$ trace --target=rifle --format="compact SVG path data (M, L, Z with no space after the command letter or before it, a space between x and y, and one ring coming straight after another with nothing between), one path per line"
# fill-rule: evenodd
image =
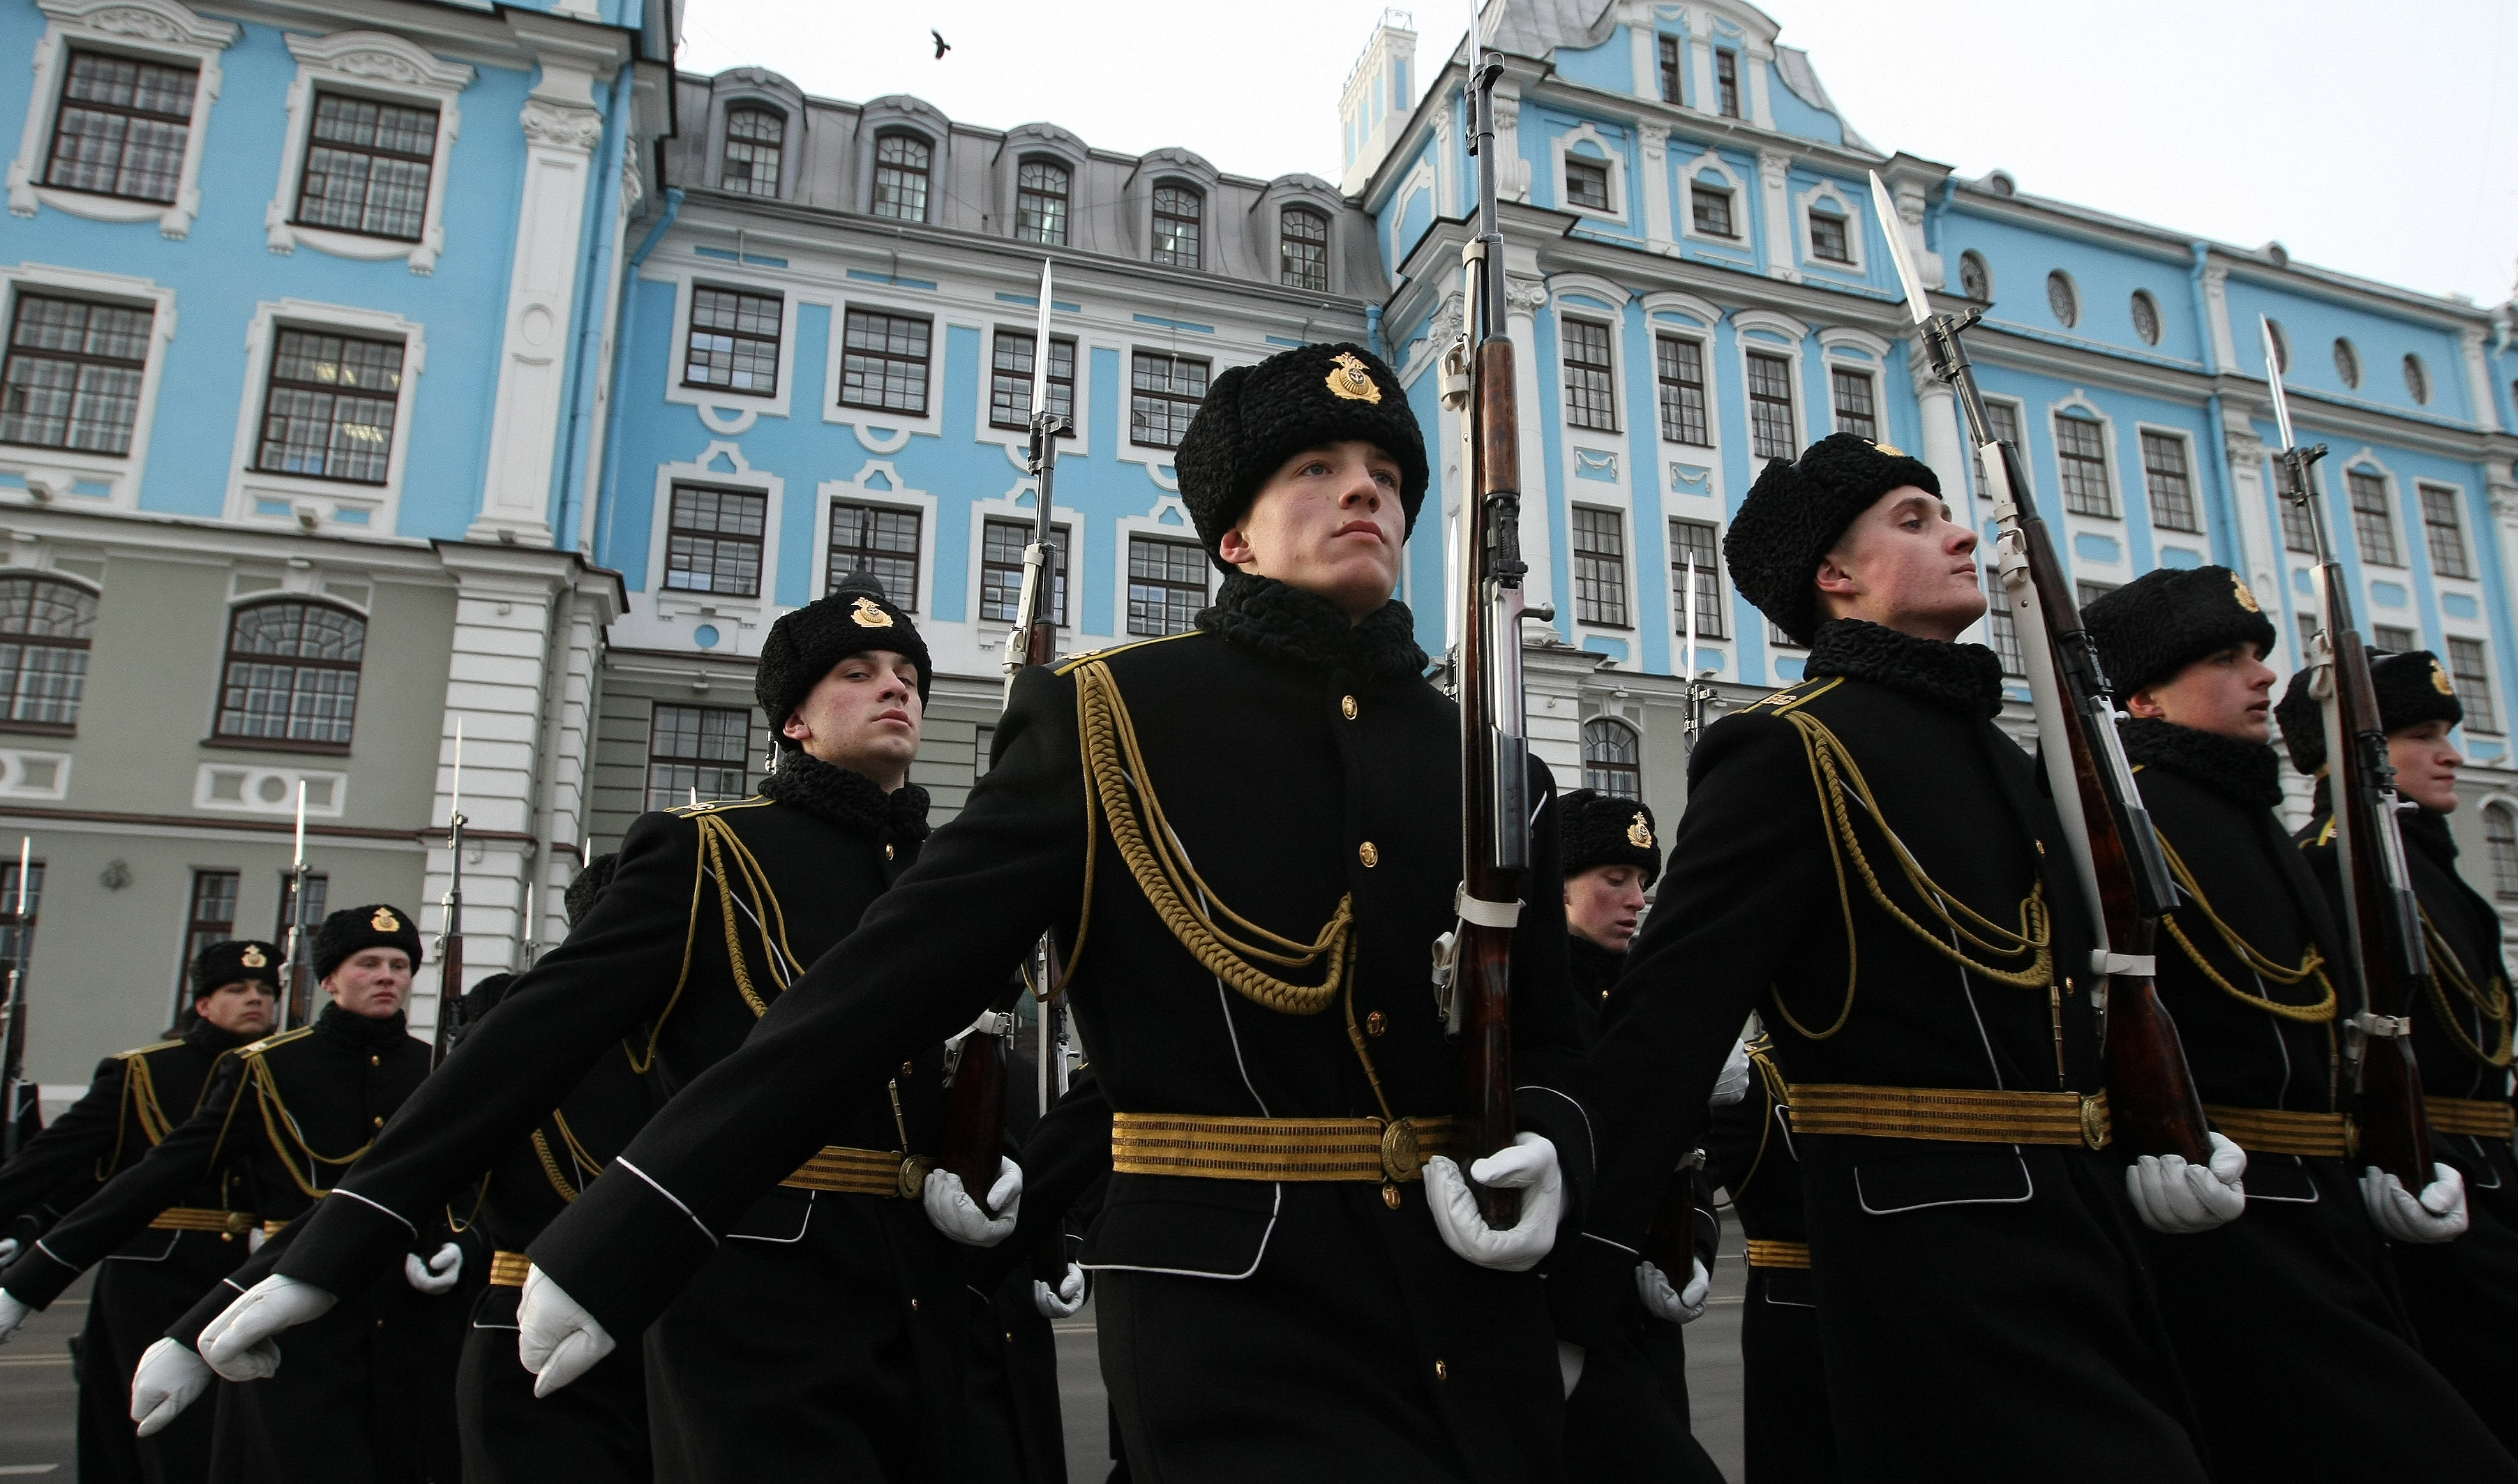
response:
M1461 728L1462 881L1455 894L1456 925L1434 944L1436 997L1451 1037L1465 1040L1457 1122L1467 1133L1460 1167L1509 1145L1515 1132L1510 1067L1510 980L1512 937L1529 861L1528 762L1520 631L1527 567L1518 546L1520 466L1514 351L1503 323L1507 272L1497 205L1498 164L1493 92L1504 68L1499 53L1479 56L1471 84L1470 151L1479 160L1477 233L1462 249L1465 310L1463 335L1445 352L1442 400L1461 418L1464 500L1457 531L1459 583L1454 675ZM1479 1206L1489 1225L1502 1230L1518 1223L1520 1194L1476 1186Z
M285 946L287 975L277 1010L276 1031L287 1031L309 1016L313 987L305 955L305 892L307 873L304 840L306 783L302 778L297 784L292 866L288 886L288 935Z
M35 1131L26 1125L40 1122L39 1114L34 1117L35 1088L25 1080L23 1067L27 1038L27 986L31 927L29 907L31 883L30 837L22 837L16 930L7 987L5 1031L0 1031L0 1117L5 1117L5 1130L0 1130L0 1158L14 1158L25 1137Z
M1874 202L1912 314L1938 380L1952 387L1960 404L2000 531L1998 546L2002 599L2012 605L2028 673L2045 772L2096 936L2088 971L2100 1025L2113 1122L2119 1138L2136 1154L2179 1155L2192 1163L2209 1164L2207 1126L2173 1020L2155 991L2153 945L2159 916L2179 900L2156 833L2144 806L2115 727L2116 707L2017 448L1995 437L1959 334L1981 320L1980 310L1954 317L1933 312L1909 255L1895 200L1875 171L1870 178Z
M438 1014L431 1048L431 1070L443 1062L459 1027L462 1010L463 950L461 879L464 826L468 823L459 807L462 723L457 718L450 816L449 847L452 858L449 890L444 899L444 918L437 945L441 967Z
M2429 1132L2409 1032L2411 1007L2426 989L2431 971L2398 824L2399 797L2365 646L2355 623L2348 584L2334 550L2312 466L2327 453L2325 446L2297 446L2270 324L2263 325L2267 372L2281 443L2282 496L2306 511L2313 534L2321 628L2310 644L2311 692L2321 703L2346 923L2359 972L2363 1006L2347 1023L2345 1056L2354 1072L2362 1161L2392 1173L2412 1193L2430 1184Z

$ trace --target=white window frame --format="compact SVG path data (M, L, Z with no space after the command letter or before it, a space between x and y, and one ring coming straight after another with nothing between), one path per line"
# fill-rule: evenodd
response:
M982 575L986 524L991 520L1019 522L1030 529L1037 525L1037 498L1027 481L1006 496L971 502L965 590L970 595L969 608L976 645L981 653L1001 653L1012 627L981 617ZM1087 545L1087 518L1082 511L1064 503L1053 503L1053 528L1065 531L1069 546L1062 554L1067 576L1068 605L1064 623L1058 627L1061 639L1070 642L1082 632L1082 565Z
M841 502L920 511L919 587L914 605L903 610L930 623L962 621L964 614L936 614L934 607L939 502L933 493L909 487L891 460L871 458L852 478L822 480L816 488L812 556L815 567L807 589L815 600L829 592L829 544L835 504ZM901 594L887 591L887 597L898 606ZM881 486L867 482L878 475L885 481Z
M378 31L346 31L319 37L288 33L284 41L300 65L286 96L287 122L276 194L266 209L267 244L274 253L290 254L301 244L339 257L371 261L407 260L412 275L430 276L445 246L445 199L453 147L461 127L457 99L477 75L472 65L440 60L403 38ZM319 91L435 109L439 121L421 235L415 242L293 223Z
M990 322L980 327L981 345L975 412L974 441L1000 446L1017 471L1023 476L1018 488L1029 488L1029 433L993 424L990 418L990 395L994 371L994 346L1000 331L1036 336L1036 318L1009 319ZM1050 339L1067 339L1074 343L1076 364L1072 390L1072 435L1061 438L1058 446L1061 458L1090 458L1090 358L1094 345L1085 329L1071 322L1077 317L1053 308ZM1071 323L1061 325L1062 316Z
M1109 615L1110 636L1121 642L1131 642L1148 636L1133 634L1128 630L1128 594L1132 539L1139 536L1178 543L1199 544L1185 504L1175 496L1167 495L1159 498L1146 515L1121 517L1115 524L1110 579L1113 605ZM1211 606L1223 576L1210 558L1205 565L1206 596ZM1179 524L1167 524L1162 517L1167 514L1175 516ZM1070 593L1079 591L1070 577Z
M1708 149L1701 154L1680 164L1677 171L1678 198L1671 203L1680 241L1695 241L1732 252L1755 255L1756 234L1751 212L1753 195L1730 164L1715 150ZM1698 175L1709 169L1720 176L1731 192L1735 236L1721 237L1699 231L1694 224L1692 190L1698 183Z
M1553 178L1560 210L1579 217L1631 227L1626 159L1620 142L1604 136L1591 120L1585 120L1577 127L1556 136L1551 142ZM1566 190L1566 168L1569 157L1580 157L1587 163L1605 164L1607 175L1607 194L1610 209L1602 210L1573 204ZM1573 155L1572 145L1587 142L1601 153L1599 157Z
M118 456L87 451L0 444L0 475L14 475L23 486L22 492L0 486L0 501L57 504L68 507L94 507L99 497L77 495L75 485L86 481L110 487L101 502L111 509L135 510L144 479L167 346L176 332L175 291L149 280L58 266L28 263L0 269L0 336L14 322L19 295L24 291L151 306L154 312L129 454Z
M2120 585L2131 580L2131 530L2124 456L2114 419L2077 386L2065 396L2049 404L2045 409L2056 511L2065 516L2067 528L2075 535L2084 530L2112 538L2119 546L2119 558L2110 571L2092 579ZM2095 422L2100 430L2106 481L2114 511L2113 515L2093 515L2070 510L2063 489L2060 438L2055 428L2056 420L2074 415ZM2078 568L2088 563L2076 553L2067 564L2076 580L2082 575ZM2146 486L2143 504L2148 516L2148 491ZM2030 430L2022 423L2023 437Z
M1781 356L1789 361L1794 391L1794 435L1790 457L1796 457L1813 441L1809 433L1811 397L1803 356L1811 334L1808 327L1782 314L1765 310L1743 310L1732 315L1735 332L1732 337L1735 373L1743 390L1743 415L1752 419L1742 425L1754 464L1759 460L1755 453L1754 405L1747 392L1750 383L1746 360L1751 352ZM1788 343L1751 338L1750 330L1760 330L1784 337Z
M1865 213L1854 197L1850 196L1834 180L1822 180L1794 197L1794 211L1802 268L1851 277L1867 277ZM1841 262L1816 255L1811 218L1813 207L1823 201L1830 202L1845 222L1849 262Z
M1887 392L1887 373L1892 349L1890 342L1870 332L1844 327L1831 327L1817 332L1822 371L1830 374L1825 389L1829 431L1844 431L1838 427L1832 372L1840 366L1848 371L1860 372L1870 378L1880 442L1895 443L1890 434L1890 407Z
M725 82L722 78L711 98L707 119L705 180L710 189L728 190L722 183L727 137L726 132L731 113L740 109L756 109L779 115L783 125L779 163L779 188L776 196L764 197L746 193L731 193L752 200L794 200L796 193L796 170L801 157L803 115L796 102L758 82Z
M1629 291L1605 280L1580 275L1559 274L1550 280L1550 308L1556 319L1556 386L1562 431L1569 451L1577 440L1597 446L1597 451L1622 452L1631 432L1631 411L1626 383L1628 368L1624 338ZM1613 429L1578 427L1562 415L1565 383L1567 337L1563 327L1570 318L1607 330ZM1592 303L1568 303L1569 295L1583 295Z
M951 327L964 321L948 321L946 306L937 300L849 292L831 301L825 366L825 384L820 411L822 422L854 426L860 442L869 452L884 456L899 452L912 434L943 435L943 368ZM924 415L911 415L840 403L845 368L847 316L851 309L927 320L931 327ZM988 338L983 328L981 338L984 346Z
M1666 504L1662 513L1664 545L1663 579L1670 584L1668 598L1671 662L1674 668L1683 652L1686 620L1684 579L1672 576L1675 548L1668 530L1671 522L1681 521L1713 527L1715 561L1702 575L1710 579L1728 631L1724 635L1698 634L1700 670L1713 670L1717 674L1738 675L1737 648L1745 636L1721 555L1728 529L1728 515L1715 505L1702 505L1692 497L1676 507ZM1722 653L1722 663L1709 666L1703 662L1709 647ZM1761 612L1756 622L1764 623Z
M715 654L756 654L774 611L786 480L776 473L753 468L733 441L714 441L695 461L661 463L656 470L646 565L646 592L655 618L686 633L705 623L719 627L721 643L703 652ZM673 589L665 587L673 487L679 484L728 489L766 496L760 592L750 597ZM723 459L726 472L716 467ZM687 619L689 631L678 628Z
M1640 297L1646 330L1656 340L1653 370L1653 422L1660 461L1712 466L1711 487L1719 496L1720 451L1727 447L1721 417L1721 397L1716 355L1717 329L1725 313L1711 301L1678 290L1659 290ZM1660 432L1657 341L1663 335L1696 342L1704 370L1709 445L1676 443Z
M33 57L34 84L19 152L7 174L11 214L32 218L44 205L86 219L112 222L156 221L165 239L185 240L199 211L198 176L210 111L223 86L219 55L242 35L241 25L203 18L176 0L35 0L50 22ZM195 66L198 77L175 198L171 204L134 200L40 185L72 47Z
M799 294L790 283L747 280L743 265L729 264L737 273L717 274L701 267L673 267L672 280L675 285L673 344L669 355L664 399L668 404L691 406L712 434L732 439L749 431L759 416L789 417L793 388ZM777 392L767 397L739 394L714 387L686 385L689 330L697 291L701 287L782 296ZM838 385L835 371L829 388L835 400Z
M258 303L246 336L244 374L226 499L226 519L241 524L333 534L391 535L398 531L399 503L408 469L413 406L426 358L424 326L389 312L291 299ZM282 326L369 338L397 338L405 345L387 481L377 486L262 471L253 466L279 328ZM265 501L285 502L286 514L262 511L258 506ZM368 511L366 523L342 520L343 511Z
M2150 534L2154 564L2157 559L2157 548L2162 541L2182 542L2190 538L2208 546L2212 534L2211 512L2203 495L2203 485L2194 435L2185 428L2136 419L2134 423L2134 454L2143 481L2145 523ZM2198 528L2192 532L2160 525L2151 507L2148 462L2141 443L2146 434L2179 442L2183 446L2188 483Z

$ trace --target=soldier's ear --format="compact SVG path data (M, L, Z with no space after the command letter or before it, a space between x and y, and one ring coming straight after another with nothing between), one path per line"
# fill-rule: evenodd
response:
M1257 554L1244 533L1242 525L1237 523L1221 534L1218 540L1218 554L1224 562L1240 568L1255 559Z

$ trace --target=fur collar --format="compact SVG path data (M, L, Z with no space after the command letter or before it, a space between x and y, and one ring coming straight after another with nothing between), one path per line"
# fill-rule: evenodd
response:
M2244 742L2155 719L2128 719L2117 723L2130 762L2178 773L2235 803L2268 808L2278 807L2282 800L2277 753L2269 744Z
M762 795L824 822L882 836L888 829L891 838L909 842L923 841L928 833L929 792L909 781L888 794L865 776L799 751L783 754L776 768L760 786Z
M1839 619L1820 626L1804 670L1811 677L1840 676L1876 682L1963 714L1989 720L2001 712L2004 684L1998 658L1985 646L1927 640L1861 620Z
M1572 981L1578 994L1586 1002L1596 1005L1623 974L1628 954L1612 951L1570 930L1567 937Z
M1414 638L1412 614L1404 603L1393 600L1358 624L1350 624L1344 614L1323 597L1272 579L1237 572L1225 577L1215 605L1198 614L1197 628L1267 658L1330 669L1343 669L1367 680L1386 682L1417 678L1425 673L1427 657Z
M384 1019L370 1019L345 1011L336 1003L327 1003L314 1022L313 1028L317 1033L361 1052L371 1053L394 1047L409 1039L406 1015L399 1011ZM418 992L418 984L414 981L413 993Z
M2445 816L2427 807L2417 807L2401 810L2398 815L2401 834L2408 843L2422 851L2453 875L2458 852L2456 842Z
M179 1037L196 1050L212 1056L246 1043L249 1038L227 1031L206 1021L195 1016L191 1026Z

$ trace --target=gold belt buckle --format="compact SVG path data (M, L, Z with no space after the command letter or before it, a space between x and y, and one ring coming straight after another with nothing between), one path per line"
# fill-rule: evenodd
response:
M903 1157L898 1172L898 1193L903 1200L919 1200L929 1173L933 1166L933 1161L925 1157L909 1156Z
M1380 1142L1380 1157L1386 1178L1391 1182L1402 1183L1417 1179L1421 1174L1424 1158L1418 1134L1410 1119L1400 1118L1383 1125Z
M2105 1108L2097 1094L2082 1094L2079 1106L2080 1131L2086 1147L2093 1151L2103 1150L2107 1141L2107 1121Z

